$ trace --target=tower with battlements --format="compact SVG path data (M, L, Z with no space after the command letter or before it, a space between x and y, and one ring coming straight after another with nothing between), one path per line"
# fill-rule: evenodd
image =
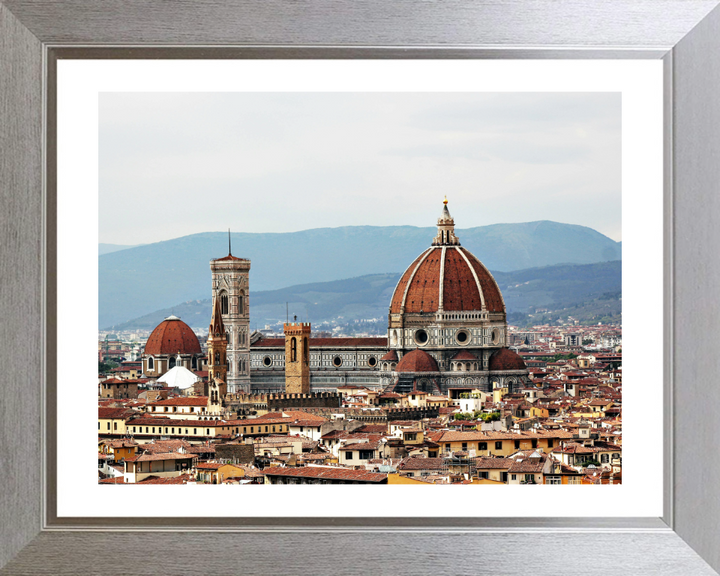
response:
M285 393L299 393L306 394L310 392L310 377L309 344L311 329L310 323L302 323L295 322L284 324L285 344Z

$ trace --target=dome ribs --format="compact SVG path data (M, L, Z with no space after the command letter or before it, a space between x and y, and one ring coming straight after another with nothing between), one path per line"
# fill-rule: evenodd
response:
M504 301L498 286L491 274L479 260L470 252L461 248L463 252L472 266L478 278L484 297L487 310L491 312L504 312L505 308Z
M419 263L425 255L427 251L425 251L416 258L415 260L406 270L399 281L395 289L391 303L390 308L391 313L400 313L403 303L403 299L407 286L408 282L413 275L413 273Z
M201 354L201 348L196 335L188 325L180 320L165 320L158 325L153 331L148 339L144 350L144 354L151 355L174 354Z
M461 311L480 310L482 306L481 300L475 280L465 261L456 249L447 249L444 270L443 295L443 310L448 311Z
M439 288L437 280L440 274L440 250L433 250L418 268L412 279L411 284L406 296L405 307L406 312L418 313L421 312L436 312L438 308L439 294Z

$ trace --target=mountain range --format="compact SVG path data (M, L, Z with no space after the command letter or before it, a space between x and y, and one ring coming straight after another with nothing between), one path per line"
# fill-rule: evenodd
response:
M494 276L503 294L509 317L517 324L523 324L532 318L541 317L571 308L573 317L579 320L618 320L621 311L622 267L620 261L583 265L558 265L511 272L495 272ZM299 285L276 290L254 292L250 298L252 330L284 321L288 312L290 316L297 314L300 320L309 321L317 328L323 321L335 325L377 319L370 323L381 332L385 330L390 299L401 274L373 274L345 280ZM179 303L172 307L159 310L113 327L117 330L152 329L170 314L177 315L192 327L206 328L210 321L211 298Z
M370 275L399 274L429 245L436 232L434 227L395 226L391 227L351 226L284 233L232 233L232 251L234 255L251 259L250 286L254 311L260 293L308 284L338 281ZM227 232L207 232L115 251L99 255L99 328L114 326L181 302L208 299L211 289L209 259L225 256L228 250ZM588 227L545 221L513 224L500 224L456 230L461 243L493 271L504 272L561 264L587 264L621 259L621 244Z

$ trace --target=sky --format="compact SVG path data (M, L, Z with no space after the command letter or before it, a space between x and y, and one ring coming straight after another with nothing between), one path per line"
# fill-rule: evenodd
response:
M615 240L621 241L621 96L616 93L101 93L99 104L99 242L128 245L150 243L202 232L285 232L352 225L434 226L446 195L457 229L493 224L549 220L591 227Z

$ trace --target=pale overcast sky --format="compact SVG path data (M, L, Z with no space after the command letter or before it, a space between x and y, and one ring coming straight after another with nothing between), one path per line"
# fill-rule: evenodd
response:
M434 225L446 194L458 229L497 223L549 220L589 226L616 240L621 240L621 98L617 93L106 93L100 95L100 242L120 244L150 243L196 233L231 229L236 232L281 232L350 225Z

